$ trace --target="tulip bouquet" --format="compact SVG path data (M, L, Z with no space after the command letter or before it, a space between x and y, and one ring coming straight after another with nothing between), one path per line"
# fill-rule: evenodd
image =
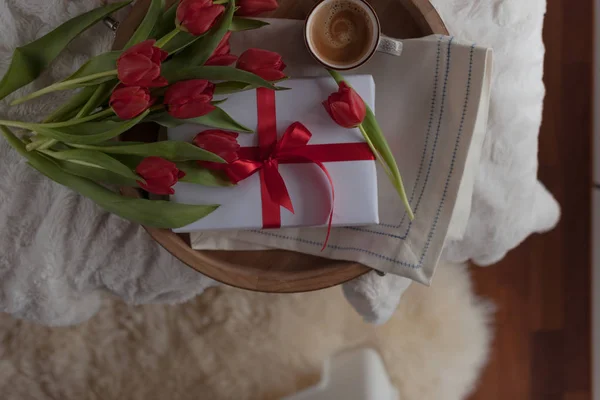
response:
M240 124L218 106L227 99L216 100L212 97L260 88L283 90L277 83L285 78L285 65L278 54L260 49L248 49L238 57L230 53L229 40L232 33L263 27L266 22L248 17L277 8L277 0L180 0L165 9L165 0L151 0L145 17L122 50L103 53L90 59L71 75L60 81L11 101L13 106L56 91L71 90L72 96L39 123L0 120L0 131L7 141L36 169L51 179L88 197L107 210L131 221L160 228L175 228L187 225L214 211L219 205L189 205L145 198L132 198L121 195L115 187L137 187L158 195L174 194L173 185L181 181L210 186L230 185L227 165L237 160L237 132L253 133L251 129ZM0 84L0 100L36 79L74 38L94 24L129 3L125 1L105 6L73 18L39 39L15 50L11 63ZM331 72L340 85L340 91L323 104L337 124L348 127L360 126L369 146L380 160L409 210L397 166L370 110L337 73ZM169 140L149 143L118 141L119 136L144 121L170 127L191 122L215 128L201 133L190 143Z

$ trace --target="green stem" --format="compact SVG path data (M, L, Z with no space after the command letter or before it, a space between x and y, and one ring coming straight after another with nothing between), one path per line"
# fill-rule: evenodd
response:
M411 207L405 191L401 176L398 174L396 177L387 164L378 150L376 149L363 126L362 127L362 123L359 128L371 150L374 154L376 158L380 163L389 179L392 183L394 187L399 195L402 201L411 222L414 218L414 214Z
M37 150L41 151L43 150L47 150L59 142L55 139L51 139L47 138L43 141L43 143L37 147ZM30 151L31 151L29 147L30 146L25 147Z
M372 151L376 158L379 162L390 180L394 183L394 178L389 168L383 159L381 155L375 147L364 128L362 124L358 126L363 136L363 137L369 146L370 150Z
M41 153L47 155L53 158L60 159L65 159L63 158L57 157L57 154L59 153L50 150L42 149L36 149Z
M151 107L150 106L149 111L152 112L160 110L163 110L165 108L164 105L156 105Z
M32 138L34 139L28 143L26 143L26 147L27 151L31 151L43 146L51 139L40 136L36 136Z
M98 86L90 98L86 102L73 119L79 119L88 116L90 112L94 111L98 100L104 93L103 89L107 83L103 83ZM49 149L59 142L55 139L47 138L43 137L39 137L33 142L27 144L26 149L29 151L36 150L40 150L38 151ZM46 123L51 122L47 119L42 122Z
M228 0L214 0L213 3L214 4L226 4L230 1Z
M49 93L56 91L71 89L80 84L95 80L96 79L117 75L117 69L94 74L79 78L58 82L54 84L37 91L13 101L10 105L17 105Z
M161 48L164 46L180 32L179 28L175 28L175 29L168 33L157 41L155 44L155 47Z
M99 85L96 89L93 94L79 111L74 118L77 119L82 118L88 116L96 107L98 99L105 95L104 90L108 83L104 83Z
M73 119L67 121L51 123L44 123L40 124L36 123L29 123L18 121L14 121L0 120L0 125L24 129L35 131L39 127L53 129L66 127L75 125L91 121L108 116L115 114L111 107L104 110L86 117Z
M31 142L26 145L26 149L27 151L31 151L41 149L46 149L49 147L49 143L55 141L55 139L45 138L39 138L41 139L37 140ZM52 143L53 146L56 143Z
M35 131L38 126L42 126L46 128L59 128L71 126L90 121L107 116L113 115L114 111L110 108L107 109L83 118L77 118L62 122L39 124L29 124L18 121L0 121L0 125L11 126ZM44 150L50 148L59 142L55 139L46 138L29 143L25 146L28 151L39 150Z
M95 164L87 162L80 160L70 159L66 157L59 152L52 151L50 150L38 149L39 152L55 159L60 160L67 160L72 163L100 169L106 169Z

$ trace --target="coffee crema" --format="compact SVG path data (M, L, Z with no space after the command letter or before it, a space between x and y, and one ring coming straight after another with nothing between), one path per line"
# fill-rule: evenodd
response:
M310 43L313 50L325 63L335 65L352 65L358 63L371 50L374 32L372 20L365 9L352 0L335 0L326 3L315 12L310 28Z

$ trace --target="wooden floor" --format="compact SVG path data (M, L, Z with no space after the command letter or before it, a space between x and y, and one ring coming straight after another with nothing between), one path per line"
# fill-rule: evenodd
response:
M590 378L591 348L590 298L591 272L590 240L591 136L592 125L591 116L593 46L592 41L592 0L549 0L544 35L547 52L545 70L547 94L540 140L540 178L561 204L563 215L559 227L550 233L529 238L522 246L512 252L499 264L489 269L473 268L477 291L497 303L496 336L490 360L472 400L518 400L522 399L545 400L591 400Z

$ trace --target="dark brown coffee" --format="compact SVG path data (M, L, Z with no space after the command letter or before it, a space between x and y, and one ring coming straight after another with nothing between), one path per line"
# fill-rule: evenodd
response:
M327 64L336 65L352 65L357 63L362 59L372 50L373 42L373 25L372 20L367 12L357 1L347 0L332 0L322 5L316 10L309 27L311 46L318 57Z

